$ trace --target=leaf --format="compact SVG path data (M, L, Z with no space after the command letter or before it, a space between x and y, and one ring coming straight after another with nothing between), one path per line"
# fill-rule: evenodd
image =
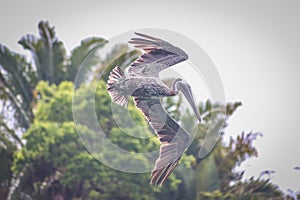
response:
M66 51L62 42L57 39L54 27L50 27L49 23L46 21L41 21L38 25L39 35L40 37L38 38L33 35L26 35L21 38L18 43L22 45L24 49L29 50L32 54L37 71L39 79L48 81L51 83L58 83L65 79L64 78L66 73L66 67L65 63L66 55Z
M90 70L92 70L92 67L99 63L101 63L100 57L97 55L97 51L105 45L108 41L103 38L97 37L90 37L81 41L81 45L72 50L71 55L70 61L71 61L70 65L68 68L68 75L67 80L74 81L75 81L75 79L79 69L83 70L82 71L81 74L85 74ZM76 87L77 87L83 82L86 77L87 76L82 76L84 77L78 77L76 81Z
M35 75L33 68L28 62L27 64L25 57L13 52L6 47L0 44L0 87L3 93L5 93L12 105L17 111L16 116L18 120L24 127L28 127L31 120L32 120L33 116L31 112L31 104L33 97L32 92L36 82Z

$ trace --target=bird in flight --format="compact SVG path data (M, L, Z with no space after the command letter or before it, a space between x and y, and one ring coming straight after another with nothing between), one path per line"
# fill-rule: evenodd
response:
M187 60L188 56L184 51L163 40L140 33L134 33L140 37L133 38L128 42L136 47L141 49L145 52L129 67L125 73L117 66L111 71L106 86L113 102L121 106L127 107L130 95L132 96L135 103L136 107L140 109L148 121L151 126L155 131L161 143L159 158L155 161L155 166L151 173L152 177L150 183L154 185L158 185L162 186L173 171L178 163L182 155L188 146L190 134L181 127L175 120L170 117L161 104L161 98L164 97L177 95L179 91L183 93L196 115L197 119L201 122L200 114L193 97L191 88L189 84L179 78L175 80L170 88L162 82L158 73L167 68L176 64Z

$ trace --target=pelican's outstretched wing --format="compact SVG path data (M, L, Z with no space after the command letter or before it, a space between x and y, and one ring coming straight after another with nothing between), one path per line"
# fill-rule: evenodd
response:
M150 183L156 185L162 185L166 180L175 168L177 164L183 153L187 147L190 137L189 133L188 133L181 127L169 116L161 105L159 98L134 97L135 104L144 114L150 124L157 134L161 144L159 157L156 161L155 166L151 174L152 177Z
M131 75L150 76L157 76L160 71L166 68L186 60L188 59L188 55L182 50L163 40L139 33L134 33L143 38L133 38L128 42L135 46L135 47L143 49L146 53L142 54L128 69L128 71Z

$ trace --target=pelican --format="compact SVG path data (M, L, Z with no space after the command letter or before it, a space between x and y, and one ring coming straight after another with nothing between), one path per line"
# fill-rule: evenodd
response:
M142 49L144 52L128 69L125 73L117 66L111 71L106 85L109 93L113 102L121 106L127 107L129 98L131 95L135 103L136 107L140 109L153 129L154 129L161 143L159 158L155 161L155 166L151 173L151 179L150 184L162 186L175 168L188 145L190 134L181 127L175 120L170 117L161 104L161 97L176 96L180 90L183 93L196 115L197 119L201 122L200 114L193 97L190 85L178 77L173 83L170 89L159 77L159 72L167 68L176 64L187 60L188 56L184 51L163 40L140 33L135 33L139 37L130 39L129 43L134 45L134 47Z

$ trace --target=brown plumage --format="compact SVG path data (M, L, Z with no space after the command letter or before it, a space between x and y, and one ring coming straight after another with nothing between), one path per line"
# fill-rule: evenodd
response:
M166 68L188 59L188 55L182 50L163 40L139 33L135 33L143 38L133 38L128 42L139 48L143 49L146 52L138 58L128 69L128 73L125 75L119 67L115 67L110 74L107 84L107 89L113 101L122 106L127 107L129 96L133 97L136 107L140 109L143 113L151 126L156 132L161 143L159 158L156 161L155 166L151 174L152 177L150 183L154 185L158 185L162 186L178 164L179 160L189 144L190 136L175 120L170 117L162 106L160 100L163 97L177 95L180 89L191 105L200 122L200 115L193 98L190 86L181 79L176 79L171 88L165 85L159 78L159 72Z

